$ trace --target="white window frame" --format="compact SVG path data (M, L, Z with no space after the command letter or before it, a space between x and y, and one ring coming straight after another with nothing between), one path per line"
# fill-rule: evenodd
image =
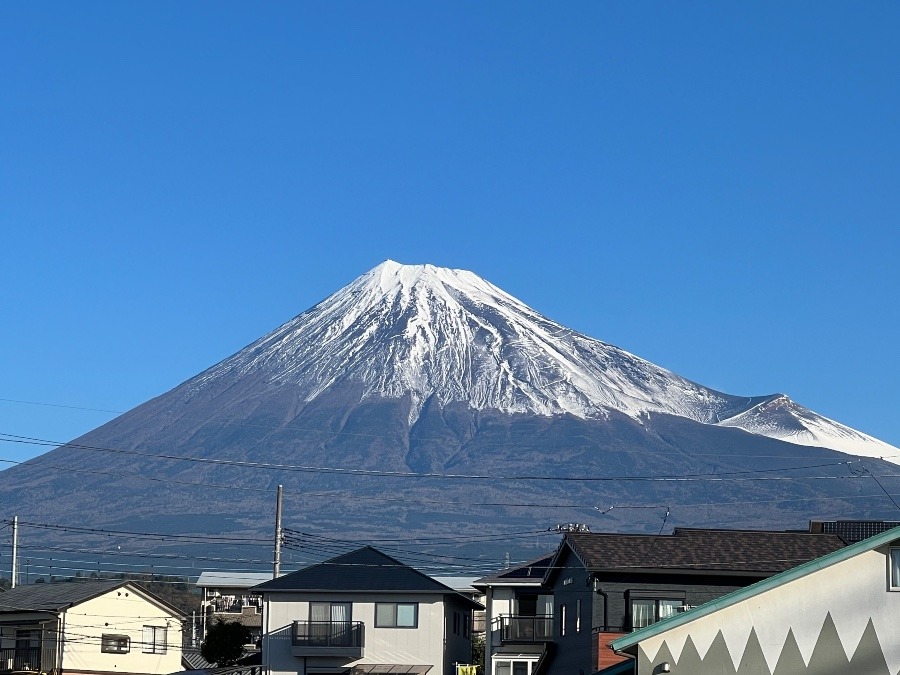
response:
M159 626L145 625L143 628L143 653L148 654L156 654L161 655L167 653L167 636L168 626Z
M499 675L497 667L499 664L504 663L508 664L508 671L509 675L512 675L514 671L514 663L523 663L527 664L526 675L532 675L534 667L537 661L532 659L518 658L514 657L508 658L500 658L494 657L492 665L492 675Z

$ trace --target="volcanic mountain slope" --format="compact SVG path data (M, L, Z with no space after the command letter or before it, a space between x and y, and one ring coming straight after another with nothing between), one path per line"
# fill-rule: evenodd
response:
M410 531L435 532L448 528L541 525L596 516L610 506L695 505L682 511L682 524L796 525L807 516L877 515L886 505L865 480L850 473L846 454L896 460L900 450L824 417L779 395L742 397L709 389L624 351L556 324L471 272L388 261L221 363L75 441L22 466L0 473L0 501L4 516L26 511L50 523L72 517L95 524L152 523L159 526L265 531L271 487L284 482L298 525L358 533ZM789 468L793 480L777 482L735 473ZM843 480L821 478L825 464ZM881 461L870 460L866 470L885 469ZM782 512L773 518L772 502L782 501ZM607 518L612 528L626 522Z
M308 311L186 384L191 395L228 383L251 379L264 382L271 391L290 386L304 404L328 390L351 383L359 387L360 399L410 397L409 423L416 422L426 401L432 398L441 406L464 401L471 409L542 415L571 414L580 418L607 418L611 409L637 419L644 413L668 413L704 423L737 427L761 435L873 457L893 456L898 449L818 415L780 395L753 397L731 396L706 388L613 346L572 331L544 317L472 272L425 266L404 266L388 260Z

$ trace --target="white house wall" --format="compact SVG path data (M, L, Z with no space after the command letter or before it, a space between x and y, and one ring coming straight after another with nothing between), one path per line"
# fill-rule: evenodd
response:
M66 673L115 673L166 674L181 671L182 625L180 620L169 611L146 599L129 587L122 587L77 605L65 612L62 617L64 638L62 667ZM166 654L148 654L143 651L143 626L167 627ZM130 649L127 654L101 653L101 639L104 634L127 635L130 639Z
M513 616L516 611L515 599L517 592L541 593L541 588L535 585L513 587L491 586L487 592L487 596L485 666L487 675L496 675L497 669L497 661L524 661L529 663L529 672L534 663L539 659L545 648L543 643L503 645L496 621L501 617Z
M292 622L309 620L309 601L352 602L351 621L365 623L364 657L358 660L341 662L347 667L363 663L379 664L432 665L431 675L442 675L444 671L444 655L445 623L443 598L435 595L397 595L363 594L345 595L336 593L326 598L322 595L281 593L268 596L264 609L264 658L271 674L305 673L305 668L324 667L335 662L335 657L295 657L291 653ZM375 602L418 602L418 628L375 628Z
M721 659L730 658L735 673L751 672L749 652L761 654L769 673L791 666L790 672L811 673L814 654L826 661L862 659L861 651L871 652L878 641L888 673L895 674L900 668L900 592L889 590L888 547L866 552L794 580L639 642L638 673L644 675L654 672L664 660L670 663L672 675L699 675L722 672ZM835 630L839 646L832 644ZM869 654L868 658L879 660L878 654Z

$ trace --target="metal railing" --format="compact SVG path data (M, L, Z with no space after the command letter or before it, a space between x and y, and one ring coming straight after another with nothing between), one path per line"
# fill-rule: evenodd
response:
M356 649L364 647L364 624L360 622L323 622L295 621L293 625L292 645L296 647L343 647Z
M18 648L10 648L0 649L0 672L27 670L37 671L41 670L41 647L32 647L24 648L20 647Z
M220 614L240 614L246 610L251 610L256 613L261 613L261 602L257 601L240 599L235 601L224 601L219 599L209 600L209 605L212 609L213 613Z
M495 620L494 628L500 631L501 641L512 642L545 642L552 641L553 635L553 617L549 615L527 616L512 615L500 617Z

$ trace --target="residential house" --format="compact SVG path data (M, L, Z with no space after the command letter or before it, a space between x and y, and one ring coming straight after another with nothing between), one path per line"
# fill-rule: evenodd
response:
M652 535L569 533L565 535L543 581L545 587L553 596L553 641L557 650L545 663L545 675L590 674L614 666L625 658L608 647L611 641L691 607L702 604L844 547L846 543L837 535L788 532L676 528L672 534Z
M61 583L39 583L18 587L0 594L0 672L29 670L80 675L163 675L181 670L183 616L178 610L153 594L128 581L77 581Z
M482 605L370 546L349 553L263 583L252 590L262 597L263 612L262 666L272 675L361 675L385 673L407 673L411 675L455 675L454 664L470 664L472 612Z
M485 675L536 675L542 662L553 648L553 595L542 586L543 579L554 557L551 553L478 580L474 585L484 591L486 614Z
M633 658L631 671L641 675L668 673L675 675L771 675L778 672L794 675L830 675L837 673L892 675L900 671L900 542L900 526L833 552L613 641L612 648Z
M202 589L201 613L204 618L201 628L201 638L205 636L205 632L209 625L219 619L230 622L239 622L251 631L251 640L254 644L261 639L262 629L262 619L261 598L250 591L251 588L272 578L272 573L247 573L223 571L203 571L195 584Z
M475 587L474 584L478 581L479 577L471 576L432 576L436 581L473 600L483 607L485 598L483 590ZM485 611L482 609L478 609L474 612L471 630L473 635L473 639L485 632Z

